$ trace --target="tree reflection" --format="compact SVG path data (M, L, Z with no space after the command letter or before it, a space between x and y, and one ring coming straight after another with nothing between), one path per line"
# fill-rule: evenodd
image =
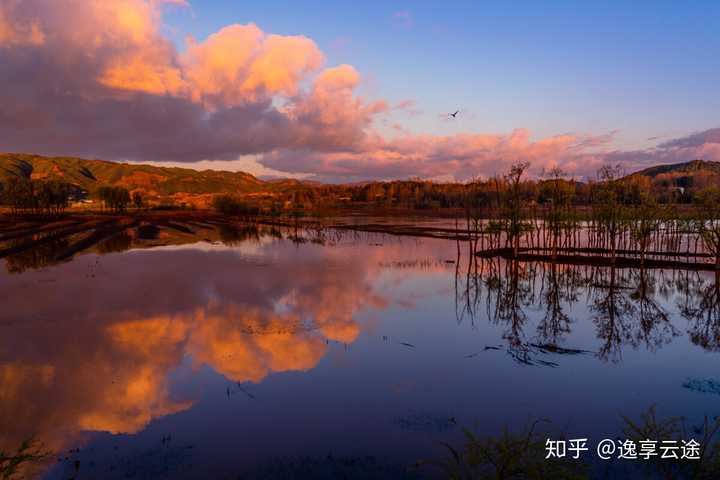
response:
M635 310L638 326L633 341L633 345L644 343L648 350L655 351L663 345L670 343L672 339L680 334L671 322L668 313L655 298L657 283L663 284L661 276L658 282L658 277L649 274L644 268L632 273L632 280L637 283L637 287L630 296L637 306Z
M492 276L492 273L486 272L486 268L491 269L496 266L491 262L486 262L482 259L478 260L475 255L474 243L470 241L463 243L467 245L468 253L467 267L463 266L462 244L457 240L457 255L455 263L455 313L458 324L462 323L463 319L468 317L471 323L474 325L482 290L481 280L487 275Z
M684 295L682 300L679 304L680 314L689 321L689 334L692 342L709 351L720 351L720 272L716 272L713 278L708 279L695 271L692 275L688 275L679 281L679 285Z
M663 277L652 274L647 269L633 270L620 270L614 267L604 269L598 268L594 269L591 291L594 298L591 308L595 315L593 320L597 328L598 338L604 341L598 353L600 358L616 362L621 360L622 345L626 344L636 348L642 344L650 351L655 351L680 334L672 324L668 313L655 298L657 285L664 285Z
M8 272L13 274L22 273L28 270L37 269L64 262L56 259L57 254L68 247L70 242L65 238L56 238L50 237L38 239L36 244L33 248L25 249L20 252L6 256L5 265ZM19 240L12 243L10 247L21 245L24 240Z
M502 337L507 343L508 353L518 362L528 364L534 363L531 358L532 350L531 346L525 338L524 332L528 319L526 309L534 303L537 296L535 288L537 271L536 266L515 260L507 261L499 259L485 259L481 261L482 267L478 275L479 281L476 281L476 291L482 287L486 288L486 310L488 318L491 322L505 327ZM481 293L476 293L478 299L482 298Z
M573 267L565 268L560 273L560 266L554 262L543 269L542 288L542 298L545 309L544 315L538 324L537 333L543 343L554 345L561 343L564 337L571 333L571 326L572 320L566 312L566 306L570 306L578 300L579 290L582 285L582 277L579 273L577 268Z
M500 279L495 305L494 317L495 321L503 323L507 326L503 336L511 348L520 349L524 343L523 329L528 319L525 307L532 305L534 298L532 287L534 283L533 281L534 268L525 263L521 264L517 259L505 263L504 274Z
M515 359L524 363L532 363L532 350L549 351L560 347L571 334L574 321L571 311L579 301L584 291L587 295L587 303L600 345L596 353L602 361L618 362L622 360L623 346L642 347L653 352L680 335L664 305L676 293L675 272L643 269L624 269L615 267L571 265L556 263L523 262L513 259L471 257L469 264L460 265L460 254L456 271L456 311L459 321L468 316L475 322L484 301L487 319L493 323L506 326L503 335L508 351ZM696 328L696 343L707 346L711 337L720 350L720 293L713 282L712 288L703 284L693 286L698 300L684 308L685 315L694 318L702 318L707 334ZM534 334L529 337L526 331L533 320L531 312L540 306L541 314L537 318Z
M110 237L97 245L98 253L103 254L122 252L130 249L132 245L132 236L127 231L123 231Z
M629 271L619 269L613 266L608 268L594 268L589 292L592 299L591 310L594 314L593 319L598 337L602 343L597 355L604 361L619 362L622 358L622 345L627 344L635 347L639 344L637 339L643 337L641 323L644 315L640 314L642 302L647 302L647 288L640 287L641 294L632 289L632 276ZM644 306L646 312L650 307ZM638 302L643 296L644 300Z
M260 231L257 225L253 224L227 225L223 224L218 226L219 235L222 243L228 246L236 246L244 242L257 242L261 239Z

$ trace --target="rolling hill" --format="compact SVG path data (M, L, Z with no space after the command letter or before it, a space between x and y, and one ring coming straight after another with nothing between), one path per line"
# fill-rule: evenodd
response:
M693 160L693 161L675 164L659 165L647 168L630 175L639 175L654 178L662 174L688 175L688 176L696 174L700 172L706 172L716 174L720 174L720 162L700 160Z
M121 163L99 160L88 160L70 157L46 157L24 154L0 154L0 181L11 176L18 176L30 179L56 179L68 182L91 194L103 186L121 186L131 190L141 190L149 196L158 197L166 197L180 194L197 195L223 193L248 193L283 189L284 182L264 182L249 174L242 172L208 170L200 171L183 168Z
M17 176L32 179L59 179L74 185L91 196L101 186L122 186L131 191L141 191L148 198L160 199L169 198L180 201L203 199L202 203L208 203L213 195L223 193L256 194L284 192L321 186L318 182L290 179L259 179L248 173L216 170L206 170L200 171L188 168L166 167L142 164L132 164L98 160L89 160L72 157L47 157L28 154L0 153L0 183L8 177ZM684 185L683 179L704 173L720 175L720 162L695 160L683 163L653 166L627 176L642 176L654 179L661 175L669 175Z

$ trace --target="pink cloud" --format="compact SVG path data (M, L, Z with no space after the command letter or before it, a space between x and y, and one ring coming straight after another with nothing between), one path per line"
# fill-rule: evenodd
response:
M685 162L695 159L720 161L720 140L717 136L720 129L713 129L666 142L655 148L633 151L622 151L611 149L616 132L599 135L564 134L533 140L527 129L516 129L507 134L461 134L445 136L403 134L398 138L389 140L376 135L368 136L366 141L353 151L323 153L306 150L293 151L285 150L265 154L258 160L262 165L279 170L310 174L319 179L333 181L419 177L428 178L453 178L457 180L466 180L477 176L486 177L505 172L513 162L530 161L532 176L557 166L577 178L593 178L601 165L621 163L629 173L652 165Z
M279 170L314 174L324 180L405 178L416 176L431 178L451 176L459 181L476 176L486 176L503 173L512 163L521 160L530 160L535 172L557 165L564 168L575 165L581 157L584 169L600 167L603 159L588 154L583 144L589 140L587 136L563 135L546 138L535 141L530 140L530 132L524 129L517 129L508 134L460 134L449 136L417 135L406 135L390 140L375 135L370 137L354 151L320 153L308 150L296 151L278 151L267 154L260 158L259 162L267 167Z
M160 2L141 0L30 0L0 4L0 63L5 73L0 80L0 150L99 156L111 159L165 161L196 161L206 159L229 159L279 148L344 148L361 140L374 116L388 109L384 102L368 102L353 94L361 77L351 65L325 68L325 57L313 40L303 37L268 34L253 24L227 26L200 42L190 41L185 52L179 52L162 34ZM67 23L65 12L72 6L75 20Z
M720 129L707 130L639 151L619 151L612 148L613 132L602 135L563 134L535 140L525 128L499 134L414 135L396 122L388 126L398 137L386 139L374 127L391 110L420 115L412 99L392 104L385 100L371 101L355 93L363 78L352 65L327 66L325 56L312 38L271 34L252 24L226 26L202 41L190 40L182 53L163 36L162 5L187 5L183 0L10 0L0 3L0 105L0 150L96 157L117 160L192 162L204 160L234 160L245 154L257 154L259 164L284 172L310 175L326 180L422 177L463 179L500 173L516 160L530 160L534 172L557 165L577 176L590 175L605 162L623 162L629 170L650 164L688 161L697 158L720 160ZM398 11L393 17L411 25L411 14ZM73 9L74 22L67 22L67 10Z

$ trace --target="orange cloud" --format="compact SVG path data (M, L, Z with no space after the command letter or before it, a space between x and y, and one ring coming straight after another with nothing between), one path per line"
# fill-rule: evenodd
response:
M186 0L6 0L0 3L0 62L4 74L0 80L0 142L6 151L30 151L42 154L90 156L118 160L193 162L205 160L235 160L243 154L263 155L259 163L283 172L310 174L321 180L346 181L414 176L463 179L502 172L513 160L531 160L535 172L556 164L576 175L589 175L602 163L622 161L630 166L705 158L718 161L720 152L712 135L702 136L703 145L660 145L650 149L628 152L611 150L612 135L560 135L534 140L528 131L520 128L504 134L463 133L449 136L414 135L394 121L387 124L397 137L383 137L375 126L391 108L386 100L371 101L356 94L362 77L352 65L325 66L325 57L315 42L305 36L285 36L265 32L253 24L228 26L199 41L190 40L182 53L163 34L163 5L187 6ZM405 100L394 107L414 116L421 113ZM412 21L408 12L397 12L395 19L406 24ZM66 21L71 9L74 21Z
M0 81L0 141L7 150L26 150L138 160L170 160L233 159L243 154L259 153L279 148L298 148L308 145L327 150L361 141L374 116L385 109L384 103L368 103L353 94L361 78L350 65L322 69L326 58L315 43L304 36L285 36L266 33L253 24L227 26L202 41L189 40L186 51L180 53L162 34L162 5L186 3L151 0L13 0L0 6L0 62L7 73ZM74 22L66 22L66 12L72 8Z
M121 90L137 91L159 95L181 92L186 88L186 83L177 69L154 63L152 54L141 53L135 56L129 56L118 60L107 68L98 79L105 86Z
M314 42L303 36L293 36L268 35L253 24L243 25L236 24L222 29L201 43L191 42L182 62L186 70L193 99L214 106L229 106L266 99L275 95L293 96L298 93L300 82L309 74L317 70L324 63L324 57Z
M328 350L327 340L355 342L364 326L355 317L367 308L383 308L388 302L373 291L374 262L365 258L343 263L343 268L328 268L328 263L340 261L331 253L324 257L296 257L293 248L270 251L283 268L254 267L234 251L202 252L187 250L145 253L139 252L103 257L100 262L113 273L113 289L101 289L81 303L72 292L87 290L86 264L80 259L57 267L51 272L29 272L24 275L57 275L65 279L62 284L38 282L36 295L46 300L40 305L20 293L26 286L26 277L0 276L0 289L8 295L0 320L10 334L0 338L0 423L3 427L0 449L16 447L32 434L56 452L82 440L82 431L105 431L118 434L139 432L154 419L191 408L194 398L173 396L169 376L189 357L197 367L205 365L234 382L260 381L273 372L304 371L315 367ZM195 275L169 279L168 268L186 270L192 266ZM72 319L71 327L48 328L48 318ZM240 278L236 274L238 268L254 272Z
M289 371L306 370L315 366L324 353L326 345L320 337L292 328L298 324L294 315L275 315L259 309L231 305L227 308L217 312L208 312L199 319L191 337L189 349L196 364L206 364L233 381L240 382L250 381L259 382L271 371Z
M10 0L0 6L0 46L15 46L28 45L39 46L45 43L45 34L40 25L35 21L31 19L24 19L24 21L16 21L15 14L22 6L18 0Z

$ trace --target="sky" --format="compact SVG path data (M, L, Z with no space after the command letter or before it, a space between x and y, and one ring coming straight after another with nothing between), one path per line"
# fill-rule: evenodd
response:
M706 159L720 161L720 1L499 2L482 1L410 2L369 1L105 0L0 0L0 135L0 150L245 171L259 175L293 176L333 182L416 177L459 181L500 173L515 161L528 160L535 176L556 165L575 177L589 177L605 163L621 163L628 171L654 164Z

